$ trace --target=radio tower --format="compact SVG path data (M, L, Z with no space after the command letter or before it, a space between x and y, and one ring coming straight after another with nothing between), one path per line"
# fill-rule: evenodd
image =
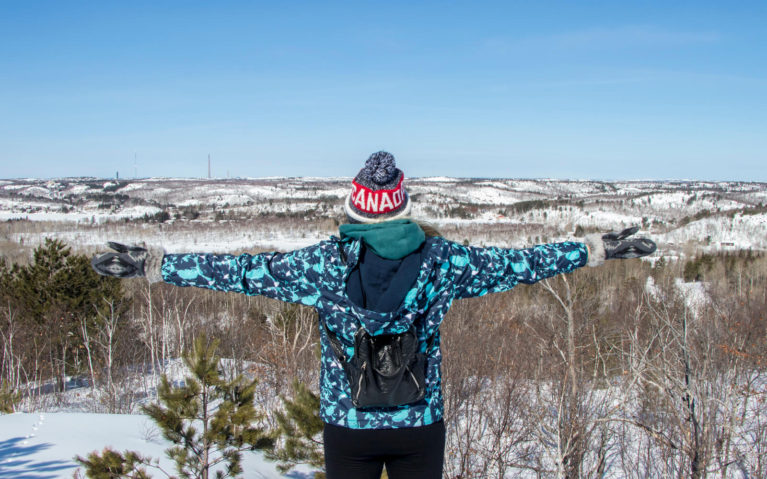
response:
M208 179L211 179L211 165L210 154L208 154Z

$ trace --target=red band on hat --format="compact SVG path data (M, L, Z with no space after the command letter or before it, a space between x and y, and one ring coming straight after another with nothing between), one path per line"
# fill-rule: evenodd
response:
M359 210L369 214L382 214L391 212L401 207L405 200L402 185L404 178L403 174L396 187L392 189L384 190L373 190L354 181L352 183L353 188L351 196L351 203Z

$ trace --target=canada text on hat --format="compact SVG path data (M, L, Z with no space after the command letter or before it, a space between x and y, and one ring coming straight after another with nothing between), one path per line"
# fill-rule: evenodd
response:
M370 155L363 167L353 180L352 185L352 190L344 202L344 210L351 221L365 223L385 221L409 216L411 209L411 202L403 184L404 174L396 165L393 155L385 151L379 151Z
M400 207L405 199L402 187L404 176L401 177L395 188L383 190L374 190L369 188L354 181L352 183L352 191L351 195L352 203L360 210L370 214L380 214L392 212Z

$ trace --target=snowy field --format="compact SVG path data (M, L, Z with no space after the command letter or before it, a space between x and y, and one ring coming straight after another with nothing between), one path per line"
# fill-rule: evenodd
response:
M59 412L61 413L18 413L0 416L0 478L15 479L40 479L71 478L79 465L72 459L77 455L84 457L91 451L100 450L108 446L118 451L133 450L160 460L160 466L170 472L174 472L172 462L165 457L164 450L170 445L160 435L149 418L143 415L120 415ZM243 454L244 478L251 479L290 478L309 478L312 474L303 469L283 475L278 472L274 464L264 460L261 453ZM161 472L149 471L155 477L165 477Z

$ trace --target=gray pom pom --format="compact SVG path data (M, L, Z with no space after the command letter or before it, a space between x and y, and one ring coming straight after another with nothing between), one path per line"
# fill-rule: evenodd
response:
M364 168L363 169L364 174L377 184L382 185L389 183L396 177L397 171L394 157L390 153L383 151L378 151L380 152L373 153L367 160Z

